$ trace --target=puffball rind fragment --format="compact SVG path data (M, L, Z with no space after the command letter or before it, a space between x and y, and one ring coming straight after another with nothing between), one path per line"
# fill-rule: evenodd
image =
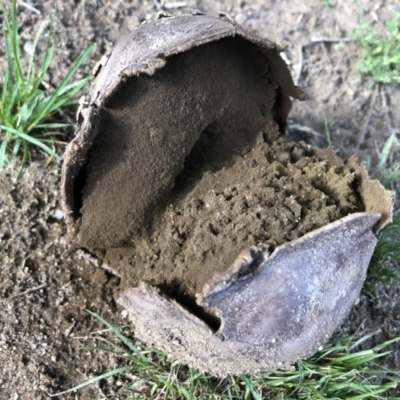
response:
M366 213L356 213L343 218L309 234L279 247L270 255L264 253L264 261L252 272L234 278L226 276L214 282L200 298L200 305L213 311L221 320L221 328L215 334L206 324L175 302L162 296L156 289L144 283L123 293L118 301L127 310L135 326L135 334L146 343L155 345L173 359L177 359L191 366L221 377L231 374L255 373L264 370L283 367L312 354L327 340L357 301L376 242L372 228L380 218L380 214ZM221 286L222 280L231 281L229 285ZM322 261L321 254L330 254ZM223 288L218 291L213 288L219 285Z

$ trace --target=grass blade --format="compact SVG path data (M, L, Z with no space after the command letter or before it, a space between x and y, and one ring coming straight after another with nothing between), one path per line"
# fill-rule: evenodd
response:
M16 129L12 128L2 125L0 125L0 129L2 129L11 133L15 135L21 139L34 145L40 148L53 157L58 160L61 160L61 157L41 141L34 138Z
M11 162L15 162L17 155L21 157L21 166L18 177L29 158L30 145L36 146L54 158L61 159L50 146L55 144L54 135L59 134L53 130L61 129L72 124L67 124L54 120L53 115L60 107L78 104L78 99L74 97L88 81L89 77L73 81L74 75L92 50L93 46L86 49L70 69L59 85L53 91L48 85L44 85L44 79L54 55L56 39L54 29L51 21L42 59L39 64L35 57L39 42L44 36L46 24L42 24L35 36L32 51L29 57L26 74L24 75L21 67L20 52L20 41L18 32L17 11L17 0L12 0L8 11L3 2L1 6L4 14L3 27L3 40L5 48L6 64L6 69L3 79L0 97L0 126L3 134L0 138L0 171ZM48 141L41 138L51 134L52 139Z
M394 130L389 136L385 142L385 143L380 156L379 159L378 169L384 169L387 163L388 159L389 156L393 148L397 135L400 131L398 130Z
M56 103L61 92L62 93L65 87L80 66L90 53L95 46L96 45L90 45L83 53L73 65L56 89L52 94L44 103L39 109L35 118L31 122L28 128L29 131L35 126L43 121L49 113L50 114L55 109L59 107L59 103ZM55 103L57 105L55 108Z
M8 18L4 18L7 26L8 24L9 36L11 44L11 53L13 57L14 65L17 80L21 85L24 81L20 63L19 40L18 30L17 15L16 1L13 0L11 5L12 9L11 14L11 25L10 27Z
M91 315L97 319L110 329L115 335L119 339L144 362L148 363L150 362L133 344L130 340L123 335L114 327L97 314L92 312L89 310L84 310L87 312Z
M65 391L50 395L50 397L55 397L76 391L99 381L128 371L130 369L127 367L121 367L98 376L90 379L72 388Z

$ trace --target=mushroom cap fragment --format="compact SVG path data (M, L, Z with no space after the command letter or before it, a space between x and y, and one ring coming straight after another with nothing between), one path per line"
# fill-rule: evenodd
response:
M216 278L199 298L199 304L213 312L222 321L219 330L215 333L202 321L175 302L162 296L156 289L143 283L139 287L129 289L120 296L119 302L128 312L135 326L135 334L144 341L161 349L173 359L177 359L191 366L221 377L231 374L253 373L269 369L284 367L315 352L331 335L357 301L376 242L372 228L380 218L380 214L368 213L356 213L343 218L309 234L279 247L270 255L260 252L246 261L237 263L237 267L226 275ZM251 267L253 260L260 264Z

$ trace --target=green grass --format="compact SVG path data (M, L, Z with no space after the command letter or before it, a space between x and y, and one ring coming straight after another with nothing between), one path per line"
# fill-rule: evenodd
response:
M88 81L89 77L74 81L74 75L92 50L93 46L89 47L74 63L57 87L51 90L45 82L46 75L53 57L56 43L56 38L51 23L47 33L43 24L39 29L34 40L33 49L24 73L22 66L18 28L16 0L12 0L10 10L6 9L2 2L4 18L2 29L6 66L5 74L0 82L0 172L6 165L19 161L20 167L18 172L19 176L28 160L30 146L34 146L40 149L55 159L60 159L55 150L56 136L60 129L64 129L68 124L55 120L54 115L60 108L78 104L76 95ZM46 33L47 37L42 58L38 64L36 53L39 42L44 39Z
M379 298L376 288L377 284L381 283L385 285L390 285L395 279L400 281L400 210L394 213L393 222L380 231L377 236L378 242L376 247L368 270L367 277L363 290L367 294L378 300Z
M400 161L392 162L391 158L396 140L400 140L400 130L398 129L391 133L386 141L380 154L379 161L377 168L377 174L376 178L380 180L383 185L388 189L396 190L399 186L400 180Z
M372 27L367 23L361 23L353 33L353 38L361 44L361 59L358 68L359 73L364 77L376 83L400 83L400 12L394 12L389 20L385 24L384 32L380 34L376 28Z
M390 285L395 280L400 280L400 206L395 204L396 210L393 215L393 222L387 226L377 234L378 241L371 260L363 290L364 293L369 295L377 301L379 298L376 288L378 284ZM387 139L380 154L379 160L374 175L387 189L398 190L400 181L400 162L392 162L391 158L395 142L400 132L396 130Z
M194 369L187 368L176 362L171 364L162 352L142 345L138 346L118 329L114 327L95 313L88 312L104 324L113 335L113 339L97 338L105 342L105 347L84 347L84 351L102 351L110 353L121 360L123 366L91 379L69 390L53 395L56 396L78 390L86 386L114 376L124 383L116 395L109 398L127 399L131 398L150 399L180 399L184 400L199 399L231 400L248 399L260 400L269 399L354 399L382 399L381 394L398 386L400 382L400 371L393 371L375 363L376 360L390 353L386 347L400 341L400 337L366 350L358 349L362 343L369 339L372 335L365 335L361 337L353 336L331 340L318 352L307 360L299 361L294 367L278 370L272 370L252 376L242 376L217 379Z
M379 282L385 285L390 285L394 279L400 279L400 210L397 204L397 210L393 215L393 222L387 226L377 234L378 241L369 267L366 281L364 287L364 292L370 295L377 300L378 298L376 286ZM400 162L391 163L389 159L392 151L394 142L399 132L395 131L387 139L379 158L379 161L375 175L387 189L398 190L400 179Z

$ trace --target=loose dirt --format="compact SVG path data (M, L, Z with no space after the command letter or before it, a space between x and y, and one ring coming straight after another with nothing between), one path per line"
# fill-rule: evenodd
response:
M0 320L0 362L2 369L0 380L0 399L18 398L29 399L47 398L47 393L54 393L61 387L83 379L98 368L98 357L76 351L76 346L94 343L87 337L97 324L84 312L84 308L103 313L113 319L117 311L112 296L112 289L117 280L99 268L99 261L87 253L71 248L66 240L66 228L59 202L59 169L55 165L48 169L44 168L45 159L31 164L18 182L14 182L15 170L7 170L0 175L0 251L1 267L0 306L2 316ZM87 393L90 399L98 397L98 390L89 389ZM29 373L29 384L25 381ZM110 359L110 366L115 363ZM79 335L80 340L74 338Z

